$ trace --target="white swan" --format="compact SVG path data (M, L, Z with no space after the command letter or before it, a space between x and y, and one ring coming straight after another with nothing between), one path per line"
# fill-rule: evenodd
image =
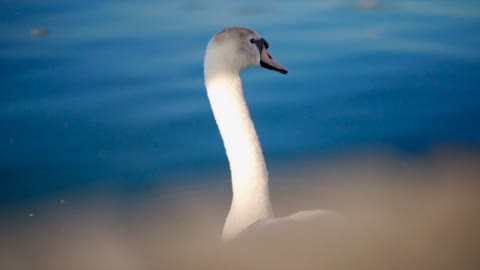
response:
M232 27L223 30L214 35L208 44L204 61L204 69L205 83L209 100L225 147L230 167L233 195L231 207L225 223L222 235L222 240L230 240L235 238L246 231L263 229L272 225L292 221L304 220L320 216L330 215L334 212L322 210L303 211L284 218L274 218L269 195L268 173L259 140L245 100L239 73L244 69L251 66L260 66L286 74L288 70L273 59L267 50L269 46L266 40L250 29L239 27Z

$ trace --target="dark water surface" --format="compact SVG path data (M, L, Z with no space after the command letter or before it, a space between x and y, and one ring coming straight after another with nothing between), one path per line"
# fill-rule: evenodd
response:
M195 172L218 169L226 173L228 169L223 147L204 90L202 68L204 49L210 37L223 27L237 25L252 27L269 41L272 54L290 70L287 77L255 67L243 72L244 90L271 170L287 162L328 156L360 149L387 148L404 153L420 155L437 146L476 148L480 147L480 1L270 1L266 2L182 1L0 1L0 204L57 195L95 185L130 191L146 189L152 184L165 183L173 175L187 175L184 181L196 181Z

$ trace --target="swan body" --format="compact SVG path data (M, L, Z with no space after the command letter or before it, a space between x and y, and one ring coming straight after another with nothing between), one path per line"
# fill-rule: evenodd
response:
M261 229L288 221L301 221L310 219L314 217L328 215L330 211L319 210L305 211L283 218L274 218L269 195L268 173L259 140L244 97L240 75L241 70L251 66L260 66L286 74L288 70L273 59L269 53L267 41L251 29L240 27L225 28L213 36L208 44L204 60L204 69L205 85L212 110L223 141L230 167L233 194L231 206L224 227L222 235L223 240L232 240L247 231Z

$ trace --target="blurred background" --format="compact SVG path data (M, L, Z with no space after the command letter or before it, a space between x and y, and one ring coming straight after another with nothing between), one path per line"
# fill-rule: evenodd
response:
M223 27L239 25L254 28L271 43L271 53L291 71L287 76L257 68L246 70L243 75L245 93L270 169L309 159L374 149L389 149L403 154L422 155L436 147L478 148L480 143L480 4L475 1L294 1L253 1L240 3L224 1L88 1L2 1L0 7L0 127L0 204L57 196L98 184L129 193L148 188L152 185L186 184L177 180L196 181L192 174L213 171L228 174L228 167L222 143L210 109L203 82L203 56L208 39ZM174 183L168 181L172 176L178 178Z
M227 26L246 26L254 29L269 41L271 54L290 71L286 76L258 68L247 69L242 75L246 97L272 175L311 168L332 160L351 159L361 161L393 156L395 168L431 158L439 148L445 158L452 153L469 151L468 162L460 162L460 172L477 167L480 142L480 1L415 0L245 1L169 1L154 0L126 1L0 0L0 208L3 214L13 212L28 219L38 216L40 202L53 205L87 201L87 196L99 191L117 194L114 198L144 199L151 190L220 188L226 202L220 212L227 214L229 197L229 170L221 139L214 121L203 84L203 58L206 45L214 33ZM374 161L368 164L374 173L386 167ZM343 171L341 162L326 170ZM292 186L300 174L284 182ZM421 177L414 181L436 181ZM330 179L341 178L332 172Z
M271 54L290 71L286 76L258 68L247 69L242 75L246 98L259 135L270 172L274 205L278 214L286 214L308 208L348 209L355 205L384 206L401 205L409 220L423 220L423 225L398 234L413 241L428 231L420 228L442 226L427 239L440 239L454 231L452 243L463 243L475 230L471 219L462 223L465 213L478 213L480 129L480 1L415 0L235 1L166 1L156 0L124 1L0 0L0 232L3 236L0 253L5 269L27 269L31 266L59 269L100 269L107 253L119 260L115 270L125 266L140 270L141 249L124 249L133 237L139 248L149 246L144 240L153 235L168 235L172 230L164 221L182 219L192 226L209 220L200 234L218 240L230 200L229 171L224 149L210 109L203 82L203 58L206 45L213 34L227 26L245 26L253 28L269 41ZM99 261L71 259L87 250L93 250ZM447 246L434 241L425 241L433 254L456 254L430 248ZM61 265L56 259L62 250L70 252ZM161 250L158 238L150 250ZM63 235L53 250L50 242ZM25 243L38 243L25 252ZM152 265L157 265L156 252L152 252ZM369 197L375 198L374 202L358 203ZM212 212L209 219L197 214ZM214 200L202 204L204 197ZM342 192L334 192L340 183ZM382 208L374 213L390 212ZM398 220L389 216L384 221ZM425 216L420 213L439 213Z

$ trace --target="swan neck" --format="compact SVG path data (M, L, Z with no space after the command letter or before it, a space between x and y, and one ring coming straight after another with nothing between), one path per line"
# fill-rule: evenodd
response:
M268 188L268 173L259 140L245 100L240 77L238 72L210 69L205 68L205 74L206 88L215 119L221 135L229 162L231 173L233 196L231 208L224 229L224 239L234 236L254 222L263 219L273 217Z

